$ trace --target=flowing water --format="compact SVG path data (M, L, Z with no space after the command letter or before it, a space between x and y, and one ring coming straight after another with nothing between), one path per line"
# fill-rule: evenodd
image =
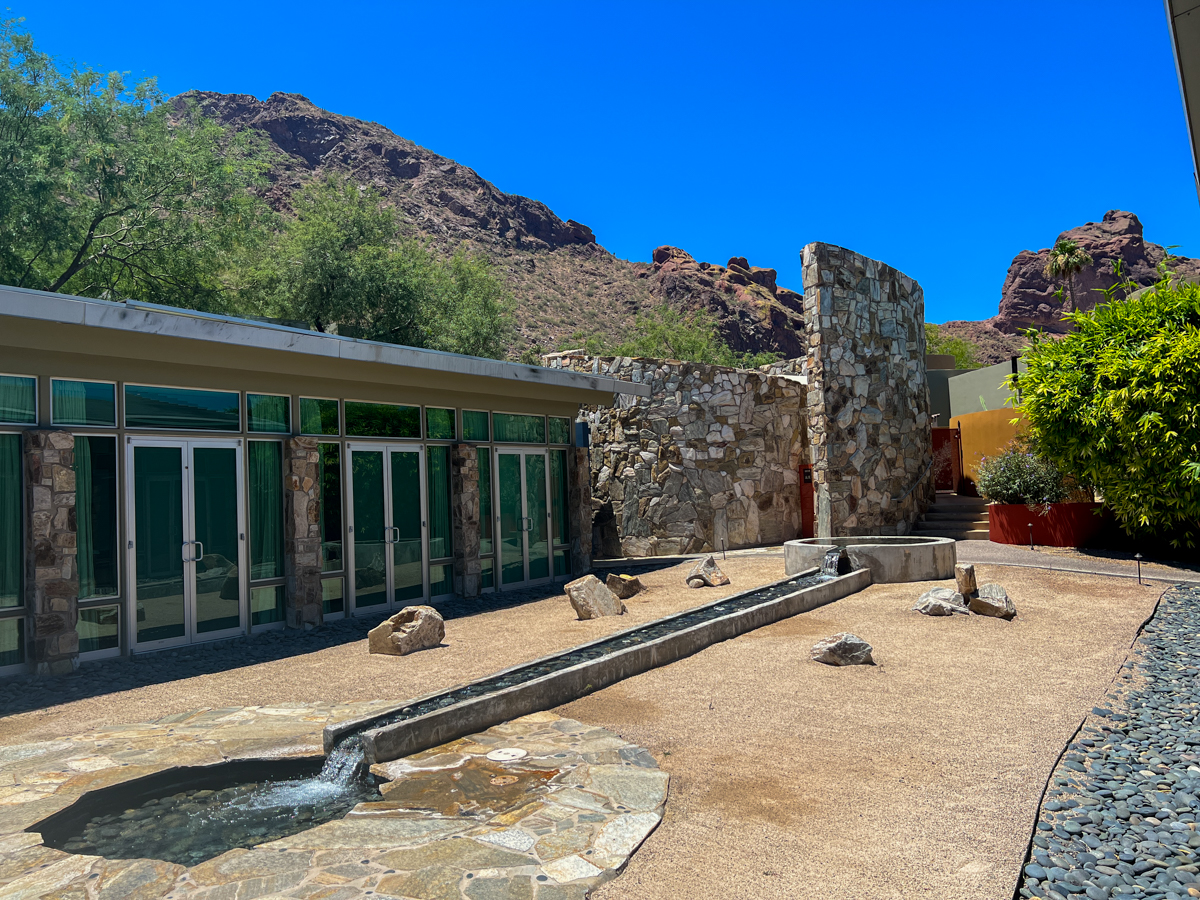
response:
M83 829L60 844L63 850L115 859L154 858L191 866L237 847L250 847L278 839L342 817L358 803L381 799L365 761L360 732L414 718L478 696L500 690L724 616L780 598L825 581L839 569L836 557L830 573L797 577L705 607L663 619L617 636L441 694L370 721L338 740L319 774L309 778L248 782L217 790L186 790L147 801L140 806L92 818ZM841 551L834 549L826 557L826 564Z

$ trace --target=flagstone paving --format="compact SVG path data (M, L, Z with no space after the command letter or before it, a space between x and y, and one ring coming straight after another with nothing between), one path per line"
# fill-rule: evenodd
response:
M234 849L191 867L158 860L112 860L47 848L37 833L24 831L90 791L177 766L209 765L240 758L276 758L320 755L322 730L327 724L363 716L387 704L381 703L307 704L203 710L133 725L113 726L62 739L0 748L0 897L18 900L155 900L245 900L268 896L332 900L393 897L426 900L582 900L590 889L615 876L661 820L669 781L649 753L607 731L549 713L537 713L403 759L371 767L382 781L380 800L356 805L345 817L254 848ZM515 748L525 755L493 752Z

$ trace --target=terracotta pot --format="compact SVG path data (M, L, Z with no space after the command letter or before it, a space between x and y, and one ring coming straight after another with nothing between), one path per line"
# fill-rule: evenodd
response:
M1095 510L1100 509L1102 504L1089 502L1085 503L1050 503L1049 512L1044 515L1045 507L1039 506L1032 510L1023 504L992 504L988 505L990 541L999 543L1025 545L1030 544L1030 526L1032 522L1032 541L1035 545L1065 547L1083 547L1098 534L1112 518L1108 511L1097 514Z

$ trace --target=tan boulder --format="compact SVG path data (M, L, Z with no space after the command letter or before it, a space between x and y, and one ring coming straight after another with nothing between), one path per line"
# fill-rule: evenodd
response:
M720 569L716 563L714 557L710 555L696 563L685 579L689 587L698 588L708 586L721 586L730 584L730 579Z
M971 612L981 615L1010 620L1017 615L1015 606L1003 588L999 584L989 583L982 585L979 589L969 600L968 604Z
M626 610L624 603L606 585L593 575L588 575L566 584L564 589L580 621L607 616L622 615Z
M872 645L852 633L842 632L820 641L813 646L810 655L812 660L835 666L864 665L874 665Z
M636 576L609 574L606 579L605 585L621 600L627 600L644 590L644 586Z
M977 582L973 564L960 564L955 565L955 575L957 591L964 598L968 598L976 592L977 588Z
M380 623L368 632L368 651L373 654L404 655L419 650L438 646L444 637L445 629L443 618L436 609L428 606L409 606Z

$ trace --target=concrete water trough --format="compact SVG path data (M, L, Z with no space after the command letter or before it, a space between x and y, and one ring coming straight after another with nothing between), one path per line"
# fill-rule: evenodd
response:
M870 572L861 569L836 577L824 576L810 565L809 570L793 573L783 580L749 590L506 670L465 685L414 699L363 718L330 725L323 733L327 753L345 736L359 732L367 763L394 760L531 713L551 709L633 676L699 652L710 645L846 597L870 585Z
M941 580L953 577L956 560L956 542L948 537L906 536L863 536L828 538L807 538L789 541L784 544L785 572L798 573L822 564L825 555L832 549L845 548L854 569L869 569L873 583L893 583Z

